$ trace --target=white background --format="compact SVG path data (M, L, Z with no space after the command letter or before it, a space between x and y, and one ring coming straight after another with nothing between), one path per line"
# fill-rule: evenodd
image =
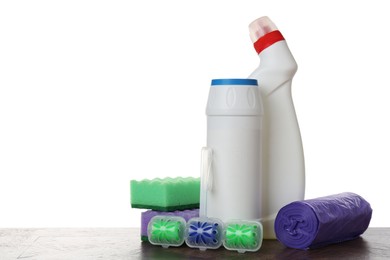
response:
M200 149L206 142L206 125L205 108L211 78L247 77L259 62L248 35L248 23L261 16L268 15L283 33L299 65L293 84L293 95L304 144L307 182L306 199L347 191L357 192L371 203L374 210L371 226L390 226L389 198L390 152L390 96L389 71L390 53L389 14L386 1L184 1L159 0L131 1L1 1L0 6L0 227L40 227L139 226L140 210L130 209L129 180L170 176L198 176L200 165Z

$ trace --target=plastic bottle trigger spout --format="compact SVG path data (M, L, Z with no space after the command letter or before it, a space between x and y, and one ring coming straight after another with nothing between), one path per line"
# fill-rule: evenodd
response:
M207 116L207 147L202 149L201 182L200 217L218 218L225 222L233 219L260 220L260 175L261 167L260 162L261 118L263 114L263 107L260 97L257 79L213 79L211 85L206 112Z
M260 66L248 77L258 80L264 106L262 146L262 209L262 221L264 228L264 239L275 239L274 226L275 218L280 208L293 201L304 199L305 181L304 156L300 132L291 95L291 85L292 79L297 70L297 65L291 53L283 36L271 20L267 17L262 17L249 24L250 35L260 59Z

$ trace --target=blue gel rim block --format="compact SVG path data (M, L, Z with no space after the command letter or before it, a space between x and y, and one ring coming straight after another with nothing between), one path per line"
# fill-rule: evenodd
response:
M223 241L223 223L221 220L214 218L201 217L199 218L192 218L187 222L185 235L186 237L185 241L188 246L192 248L199 248L200 250L213 249L217 249L222 245Z

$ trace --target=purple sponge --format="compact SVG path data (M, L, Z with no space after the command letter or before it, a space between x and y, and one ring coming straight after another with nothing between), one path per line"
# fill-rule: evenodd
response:
M158 211L150 210L141 213L141 240L146 241L148 241L147 227L151 219L152 218L157 215L170 216L178 216L182 217L187 221L192 218L197 217L199 217L199 209L193 209L191 210L187 210L167 212Z

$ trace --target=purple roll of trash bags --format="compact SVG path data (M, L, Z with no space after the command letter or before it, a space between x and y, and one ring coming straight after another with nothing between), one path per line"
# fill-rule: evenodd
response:
M275 231L277 239L287 247L299 249L303 249L320 247L326 245L354 239L358 237L368 228L372 214L372 209L369 203L365 199L358 195L353 193L343 193L334 195L307 200L293 202L283 207L278 213L275 222Z

